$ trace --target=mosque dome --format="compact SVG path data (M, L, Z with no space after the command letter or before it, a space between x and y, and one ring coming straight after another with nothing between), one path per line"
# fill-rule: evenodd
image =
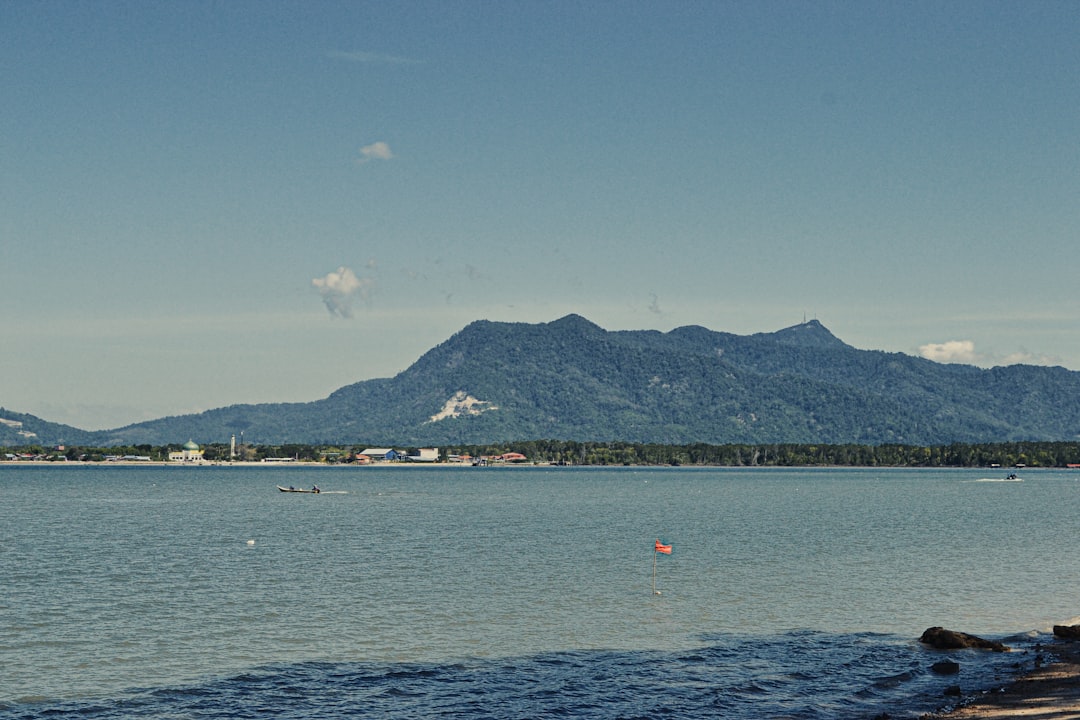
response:
M183 445L183 449L189 451L196 451L200 449L200 446L189 439L189 441Z

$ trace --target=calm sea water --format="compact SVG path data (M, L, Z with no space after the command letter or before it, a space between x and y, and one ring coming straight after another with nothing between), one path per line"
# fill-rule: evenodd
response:
M1001 482L1003 471L473 468L49 467L2 466L0 478L0 718L244 718L272 712L281 717L478 718L821 718L910 717L945 704L942 689L957 683L970 693L999 682L1018 663L1029 666L1051 627L1080 615L1080 555L1073 550L1080 471L1027 471L1018 482ZM1021 653L958 653L962 674L943 678L928 670L942 655L919 646L917 637L933 624L1006 640ZM274 485L317 485L322 495L282 494ZM653 594L654 539L674 544L674 554L657 556Z

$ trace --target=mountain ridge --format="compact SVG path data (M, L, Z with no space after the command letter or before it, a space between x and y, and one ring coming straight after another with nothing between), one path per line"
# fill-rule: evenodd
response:
M84 431L1 410L0 415L49 444L60 441L105 446L185 442L227 442L232 434L254 443L386 443L406 446L472 444L527 439L693 443L937 444L1023 440L1073 440L1080 435L1080 373L1060 368L1021 366L985 369L962 365L945 365L899 353L855 349L815 319L773 332L737 335L691 325L664 332L653 330L608 331L575 313L546 323L532 324L474 320L396 376L354 382L312 402L231 405L191 415L173 416L104 431ZM12 427L0 421L0 444L14 445Z

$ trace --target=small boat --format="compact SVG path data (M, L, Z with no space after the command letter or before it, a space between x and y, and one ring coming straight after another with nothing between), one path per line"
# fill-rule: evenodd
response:
M279 491L289 493L295 493L318 494L322 491L316 486L311 489L296 488L291 486L287 488L281 486L277 486Z

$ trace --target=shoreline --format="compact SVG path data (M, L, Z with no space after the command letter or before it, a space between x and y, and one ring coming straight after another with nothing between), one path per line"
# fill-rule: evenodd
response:
M1020 669L1003 687L986 691L962 701L955 708L921 715L922 720L1002 720L1006 718L1031 718L1035 720L1080 720L1080 644L1073 641L1055 639L1053 643L1043 645L1036 656L1034 668ZM1043 663L1043 652L1052 659Z
M927 470L953 471L1000 470L983 466L927 466L901 465L756 465L696 464L673 465L669 464L609 464L564 464L543 461L513 462L495 462L480 466L462 462L436 462L380 461L362 464L352 463L329 463L305 460L299 461L288 459L260 461L233 461L225 460L203 461L130 460L0 460L0 467L39 466L64 467L89 467L114 466L137 467L235 467L370 468L533 468L667 469L763 470ZM1076 471L1080 468L1055 466L1023 467L1024 472ZM1022 478L985 478L985 482L1024 482Z
M199 467L203 468L242 467L287 468L336 468L340 469L389 468L472 468L471 464L457 463L386 462L364 464L346 463L325 463L305 461L205 461L201 462L145 461L116 460L112 461L58 461L36 460L19 460L15 461L0 461L0 468L9 467L41 466L54 467L163 467L186 468ZM500 463L491 467L554 467L553 465Z

